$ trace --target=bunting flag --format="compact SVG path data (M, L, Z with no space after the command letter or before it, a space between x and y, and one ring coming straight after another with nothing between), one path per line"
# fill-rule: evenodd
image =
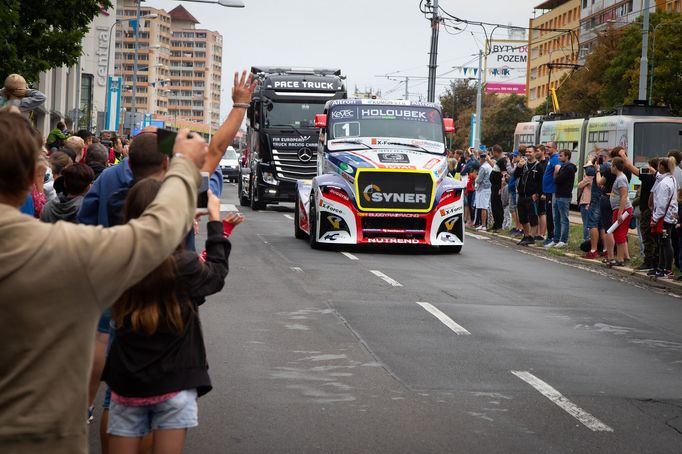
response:
M505 67L501 68L487 68L486 74L494 76L507 76L512 75L510 74L517 69L513 68L508 68ZM478 67L458 67L459 72L466 76L468 73L472 73L475 77L478 73Z

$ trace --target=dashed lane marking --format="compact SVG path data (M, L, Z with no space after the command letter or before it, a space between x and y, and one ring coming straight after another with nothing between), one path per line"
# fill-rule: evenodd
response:
M221 204L220 207L220 211L223 212L239 212L239 211L236 206L237 205L231 204Z
M298 273L303 273L303 270L299 267L291 267L291 270Z
M380 278L391 285L395 287L402 287L403 285L386 275L380 271L376 270L370 270L371 273Z
M283 216L288 219L293 220L294 220L294 217L288 214L284 214Z
M426 302L418 302L416 303L433 315L445 325L458 335L470 335L471 333L463 327L454 321L444 313L437 308L431 304Z
M476 239L483 240L489 240L489 237L484 236L475 234L469 232L465 232L465 235Z
M359 258L350 253L346 252L341 252L341 254L342 254L351 260L359 260Z
M510 372L530 385L551 401L576 419L592 431L599 432L613 432L613 429L602 422L576 405L547 383L527 371L512 371Z

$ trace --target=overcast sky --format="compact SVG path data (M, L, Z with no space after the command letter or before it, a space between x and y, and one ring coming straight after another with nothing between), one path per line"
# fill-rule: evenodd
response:
M404 96L404 86L396 81L374 76L399 72L395 75L426 77L430 42L430 25L419 10L419 0L243 0L247 7L240 9L176 0L148 0L144 4L169 10L181 3L201 22L201 27L218 31L224 35L222 115L226 114L231 105L230 92L232 73L241 68L247 69L254 65L277 65L340 68L347 77L349 95L355 87L381 89L383 97L398 99ZM484 0L480 1L440 0L440 6L455 16L466 19L523 26L527 27L534 8L542 0ZM477 66L477 51L485 39L480 27L471 26L456 36L451 35L441 28L438 58L438 73L448 77L459 76L459 72L451 70L453 66ZM412 99L426 98L427 85L424 79L410 80L409 92ZM448 86L448 80L438 80L437 94ZM494 38L507 38L506 31L497 29Z

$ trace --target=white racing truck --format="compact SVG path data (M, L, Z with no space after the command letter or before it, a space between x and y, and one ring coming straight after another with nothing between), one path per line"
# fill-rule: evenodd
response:
M454 131L453 119L443 119L439 104L403 101L352 99L328 101L323 114L315 115L315 125L322 130L317 148L317 176L310 180L297 180L294 234L297 239L308 238L313 249L325 244L408 244L438 246L445 251L457 253L461 250L464 238L463 205L464 184L448 176L445 133Z

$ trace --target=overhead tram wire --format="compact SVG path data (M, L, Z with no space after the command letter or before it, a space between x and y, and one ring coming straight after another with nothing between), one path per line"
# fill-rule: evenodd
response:
M571 37L571 45L573 53L574 51L574 33L576 29L580 28L579 26L574 29L554 28L545 28L533 27L517 26L509 24L504 24L489 22L463 19L450 13L441 6L439 4L439 10L445 15L442 18L443 22L450 21L460 24L480 26L486 39L486 48L485 55L490 55L490 42L494 36L494 32L499 28L506 29L514 29L532 31L554 32L563 33L569 33ZM420 0L420 11L425 12L423 9L423 0ZM494 27L489 33L487 27ZM546 40L556 39L558 37L554 37Z

